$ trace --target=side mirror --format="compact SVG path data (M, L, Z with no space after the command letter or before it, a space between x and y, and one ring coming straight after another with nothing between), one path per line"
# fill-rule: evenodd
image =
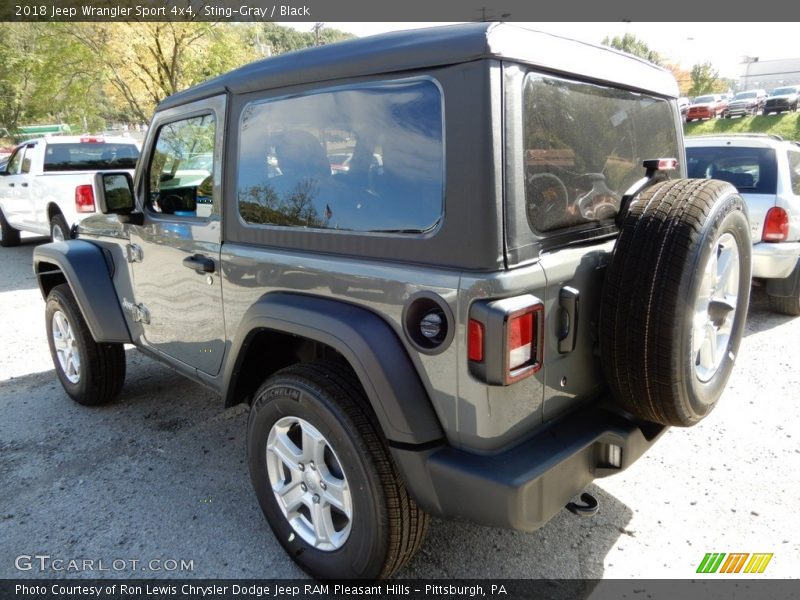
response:
M135 210L135 202L133 188L133 182L130 174L122 172L97 172L95 176L95 188L97 192L97 204L101 213L106 214L128 215Z

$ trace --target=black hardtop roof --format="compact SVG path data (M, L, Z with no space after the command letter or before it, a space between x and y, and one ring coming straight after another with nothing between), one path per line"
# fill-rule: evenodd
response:
M678 88L672 74L658 66L607 47L594 45L505 23L468 23L462 24L381 34L283 54L254 62L169 97L158 106L159 111L227 92L240 93L367 75L376 75L467 62L483 58L507 59L533 65L543 69L611 83L664 96L678 97Z

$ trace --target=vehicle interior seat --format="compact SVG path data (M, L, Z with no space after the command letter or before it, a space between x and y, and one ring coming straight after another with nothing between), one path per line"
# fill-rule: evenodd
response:
M747 173L742 173L719 169L712 169L711 176L712 178L728 182L738 188L753 188L754 180L753 176Z
M273 141L278 162L278 166L282 172L282 176L292 180L296 183L304 179L309 179L319 181L325 180L331 176L331 167L326 153L320 141L306 131L297 130L284 132L273 137Z

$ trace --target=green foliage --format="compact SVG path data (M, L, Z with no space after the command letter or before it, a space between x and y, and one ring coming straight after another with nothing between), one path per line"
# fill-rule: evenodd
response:
M273 55L314 45L328 43L353 36L336 30L320 27L317 32L300 32L274 24L188 22L184 23L155 22L83 23L7 23L0 23L0 127L12 131L18 126L37 123L62 122L70 124L74 131L97 131L105 128L107 122L148 122L157 103L173 93L202 82L266 55L266 48Z
M719 119L688 123L684 124L684 131L687 136L734 133L764 133L778 135L788 140L800 141L800 113L784 113L786 114L725 119Z
M663 66L663 60L659 53L651 49L646 42L629 33L626 33L622 36L614 36L612 39L607 36L603 39L602 44L642 58L657 65Z
M694 65L691 71L691 85L689 91L689 95L693 97L704 94L724 91L729 87L725 80L719 78L719 73L709 61L705 63Z
M353 35L334 29L329 29L319 24L316 32L302 32L268 22L262 25L254 34L253 42L261 46L262 54L280 54L318 45L323 45L353 38Z

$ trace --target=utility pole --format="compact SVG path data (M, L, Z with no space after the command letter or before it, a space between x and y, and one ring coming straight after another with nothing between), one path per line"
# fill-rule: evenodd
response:
M315 46L320 46L320 32L325 27L325 23L319 22L314 25L313 29L315 40Z

